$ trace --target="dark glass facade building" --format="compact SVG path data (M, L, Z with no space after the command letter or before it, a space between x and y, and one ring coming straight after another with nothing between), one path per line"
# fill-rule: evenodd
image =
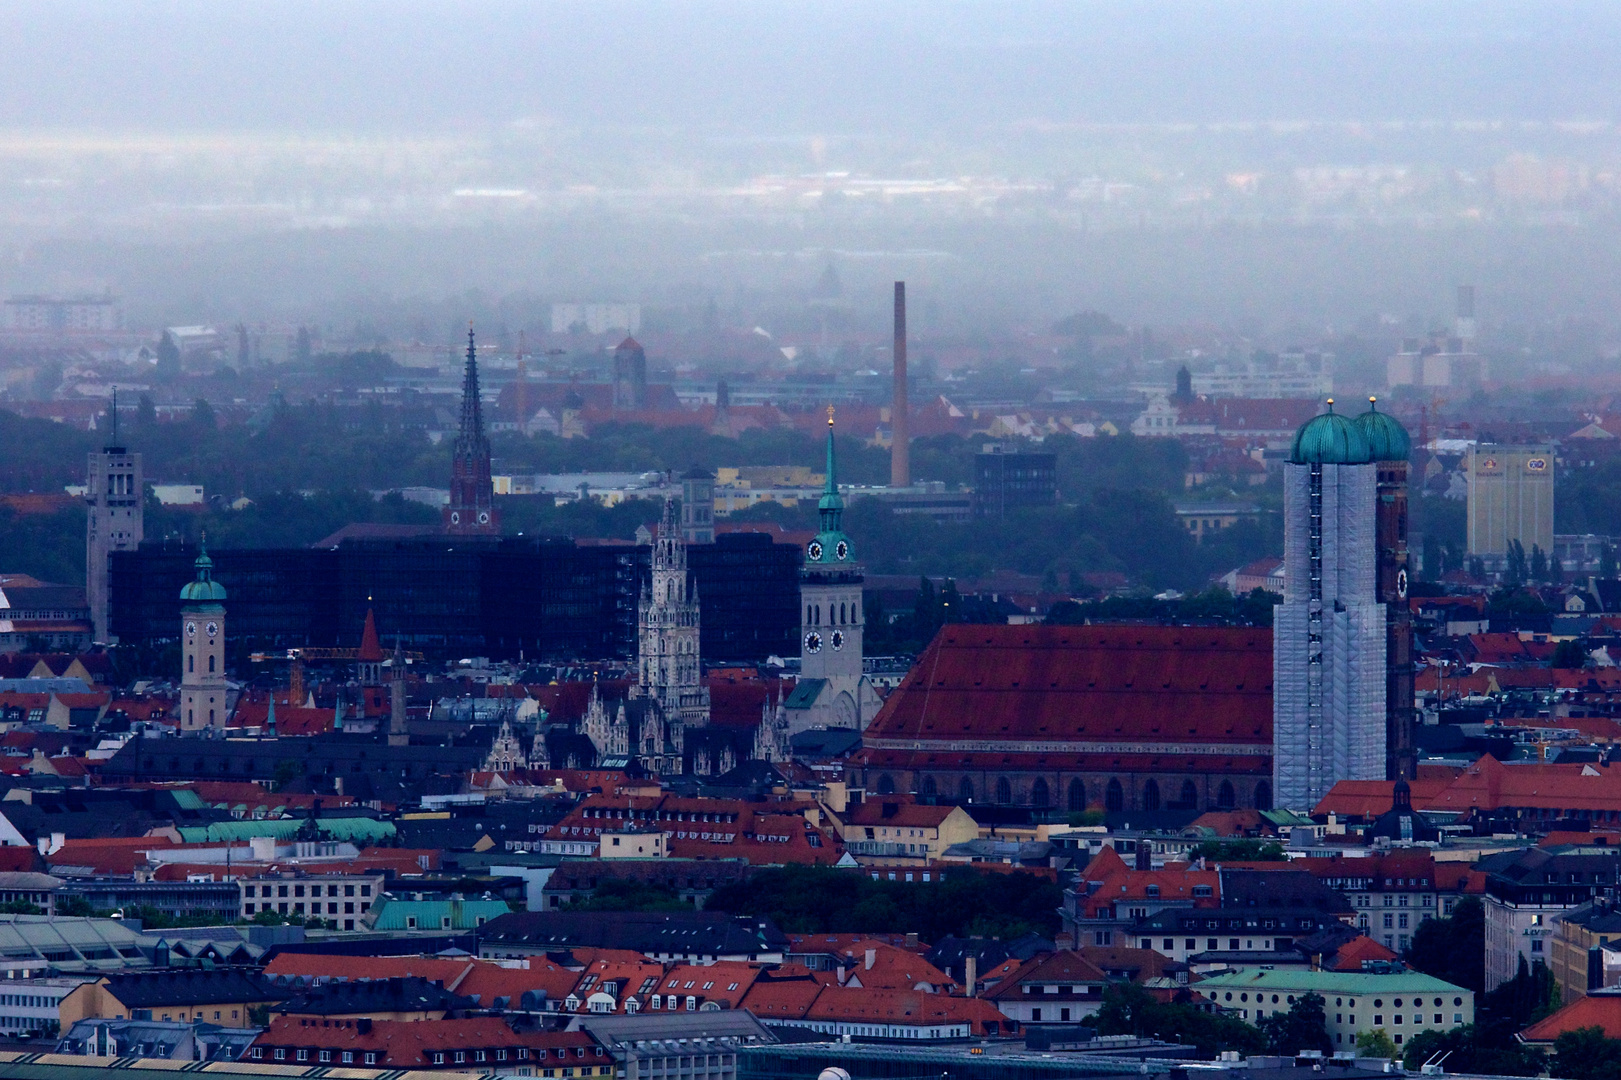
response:
M637 598L649 572L649 548L623 544L577 544L567 539L439 537L349 540L331 549L213 549L214 575L229 591L230 636L257 651L299 647L356 647L368 609L373 609L386 649L398 638L406 648L432 655L584 659L631 655L634 651ZM705 660L755 661L796 651L798 623L799 546L778 544L765 534L735 533L689 549L689 563L702 605L702 649ZM180 626L178 592L194 575L195 546L151 542L112 557L110 580L110 629L125 643L157 643L176 639Z
M1004 452L993 448L975 455L975 513L981 516L1001 517L1009 512L1024 508L1052 506L1057 500L1056 455L1051 453Z

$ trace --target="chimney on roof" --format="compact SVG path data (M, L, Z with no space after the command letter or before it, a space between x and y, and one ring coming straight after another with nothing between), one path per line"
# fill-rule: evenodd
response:
M875 964L876 956L876 948L868 948L865 951L864 964L865 970L871 970Z
M891 412L892 443L891 454L891 487L910 487L909 444L909 418L905 282L897 281L894 286L893 398Z
M1147 840L1138 840L1135 855L1135 869L1141 871L1152 870L1152 857L1151 846Z
M965 958L964 972L965 992L968 997L976 997L977 969L977 958L971 954Z

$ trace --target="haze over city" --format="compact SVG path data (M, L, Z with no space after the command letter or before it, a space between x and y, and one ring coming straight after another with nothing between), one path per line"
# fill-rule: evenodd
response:
M1621 85L1621 7L1599 2L773 2L16 0L0 8L0 1080L79 1080L96 1075L482 1080L1349 1080L1621 1077Z

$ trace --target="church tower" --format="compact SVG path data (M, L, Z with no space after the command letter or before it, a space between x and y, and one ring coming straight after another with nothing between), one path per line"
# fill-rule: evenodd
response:
M667 722L678 728L707 726L710 712L709 690L703 686L700 652L700 613L698 599L687 571L687 550L673 502L667 499L653 548L650 584L644 589L638 609L638 666L635 696L657 700Z
M135 550L144 537L144 496L141 455L127 451L118 438L117 402L115 393L110 420L110 440L103 449L89 453L85 498L87 505L86 545L87 597L92 616L94 641L109 643L113 641L109 625L110 589L109 559L112 552Z
M483 426L474 332L469 326L459 430L454 445L453 469L449 503L444 512L445 530L454 535L500 535L499 517L493 503L493 484L491 476L491 448Z
M194 731L224 725L226 721L227 687L224 668L225 614L226 589L212 578L213 562L201 545L195 564L196 578L181 589L181 625L182 669L180 723L183 731Z
M842 530L843 499L839 493L836 472L833 408L829 407L824 492L818 504L820 530L807 547L801 578L801 612L802 616L800 681L786 706L791 734L813 727L863 728L876 712L881 700L864 673L864 632L863 573L848 537Z

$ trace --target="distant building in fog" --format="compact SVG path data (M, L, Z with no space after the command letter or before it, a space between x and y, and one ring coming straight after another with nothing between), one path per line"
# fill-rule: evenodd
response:
M641 305L618 303L557 303L552 305L551 318L551 332L559 334L572 333L582 330L595 336L617 331L633 334L640 330Z
M1501 556L1507 552L1511 541L1518 540L1528 554L1535 545L1546 553L1554 550L1554 459L1550 446L1471 445L1465 463L1468 492L1467 542L1470 555Z
M21 295L10 298L0 310L0 330L31 332L65 331L74 332L114 331L120 328L121 314L116 300L110 292L99 296L57 297L38 295Z

